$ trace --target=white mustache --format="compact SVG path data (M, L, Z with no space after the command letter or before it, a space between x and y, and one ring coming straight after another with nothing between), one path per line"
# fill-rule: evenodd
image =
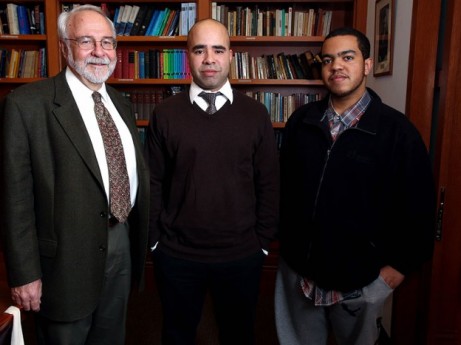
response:
M86 61L87 64L91 63L94 64L99 64L108 65L110 64L110 60L107 58L101 58L89 57Z

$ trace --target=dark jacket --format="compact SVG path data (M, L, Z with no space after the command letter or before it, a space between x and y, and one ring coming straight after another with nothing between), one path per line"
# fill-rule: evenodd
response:
M108 203L97 160L87 131L63 72L55 77L20 87L8 96L4 113L2 117L4 128L2 135L3 153L2 167L5 175L2 187L4 202L3 219L9 284L14 288L41 278L43 283L41 313L48 318L60 321L71 321L82 318L93 312L98 303L104 280L108 227ZM129 103L114 89L107 85L107 92L131 133L136 153L139 187L135 206L129 216L133 279L140 282L143 272L147 248L148 199L148 174L137 129Z
M435 210L435 193L431 165L426 148L417 130L403 114L384 104L373 91L369 90L372 101L356 127L345 130L333 144L327 124L320 122L328 105L328 97L321 101L302 106L290 118L285 128L281 152L281 222L280 233L281 255L291 268L301 275L313 279L321 288L347 291L365 286L377 277L382 266L389 265L404 274L413 271L425 260L431 257L433 246L433 234Z

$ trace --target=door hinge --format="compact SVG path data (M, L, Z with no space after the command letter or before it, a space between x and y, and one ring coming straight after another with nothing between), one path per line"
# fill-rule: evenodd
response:
M442 237L442 225L444 209L445 199L445 187L441 187L440 190L439 204L438 206L436 224L435 238L437 241L441 241Z

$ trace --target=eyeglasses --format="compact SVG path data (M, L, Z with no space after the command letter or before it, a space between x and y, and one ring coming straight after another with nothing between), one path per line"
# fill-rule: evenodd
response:
M67 38L64 39L66 40L75 41L79 47L80 48L84 50L91 50L95 48L96 47L96 43L99 42L104 50L111 50L116 49L117 45L117 41L113 38L103 38L102 40L98 41L91 37L83 36L75 39Z

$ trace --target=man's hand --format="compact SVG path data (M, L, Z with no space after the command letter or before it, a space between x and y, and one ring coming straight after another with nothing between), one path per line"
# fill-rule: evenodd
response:
M37 312L40 310L41 297L42 293L42 283L40 279L22 286L11 288L11 293L13 301L20 307L27 311L31 310Z
M395 289L402 283L405 277L404 275L392 267L390 266L386 266L380 269L380 275L386 283L390 288Z

